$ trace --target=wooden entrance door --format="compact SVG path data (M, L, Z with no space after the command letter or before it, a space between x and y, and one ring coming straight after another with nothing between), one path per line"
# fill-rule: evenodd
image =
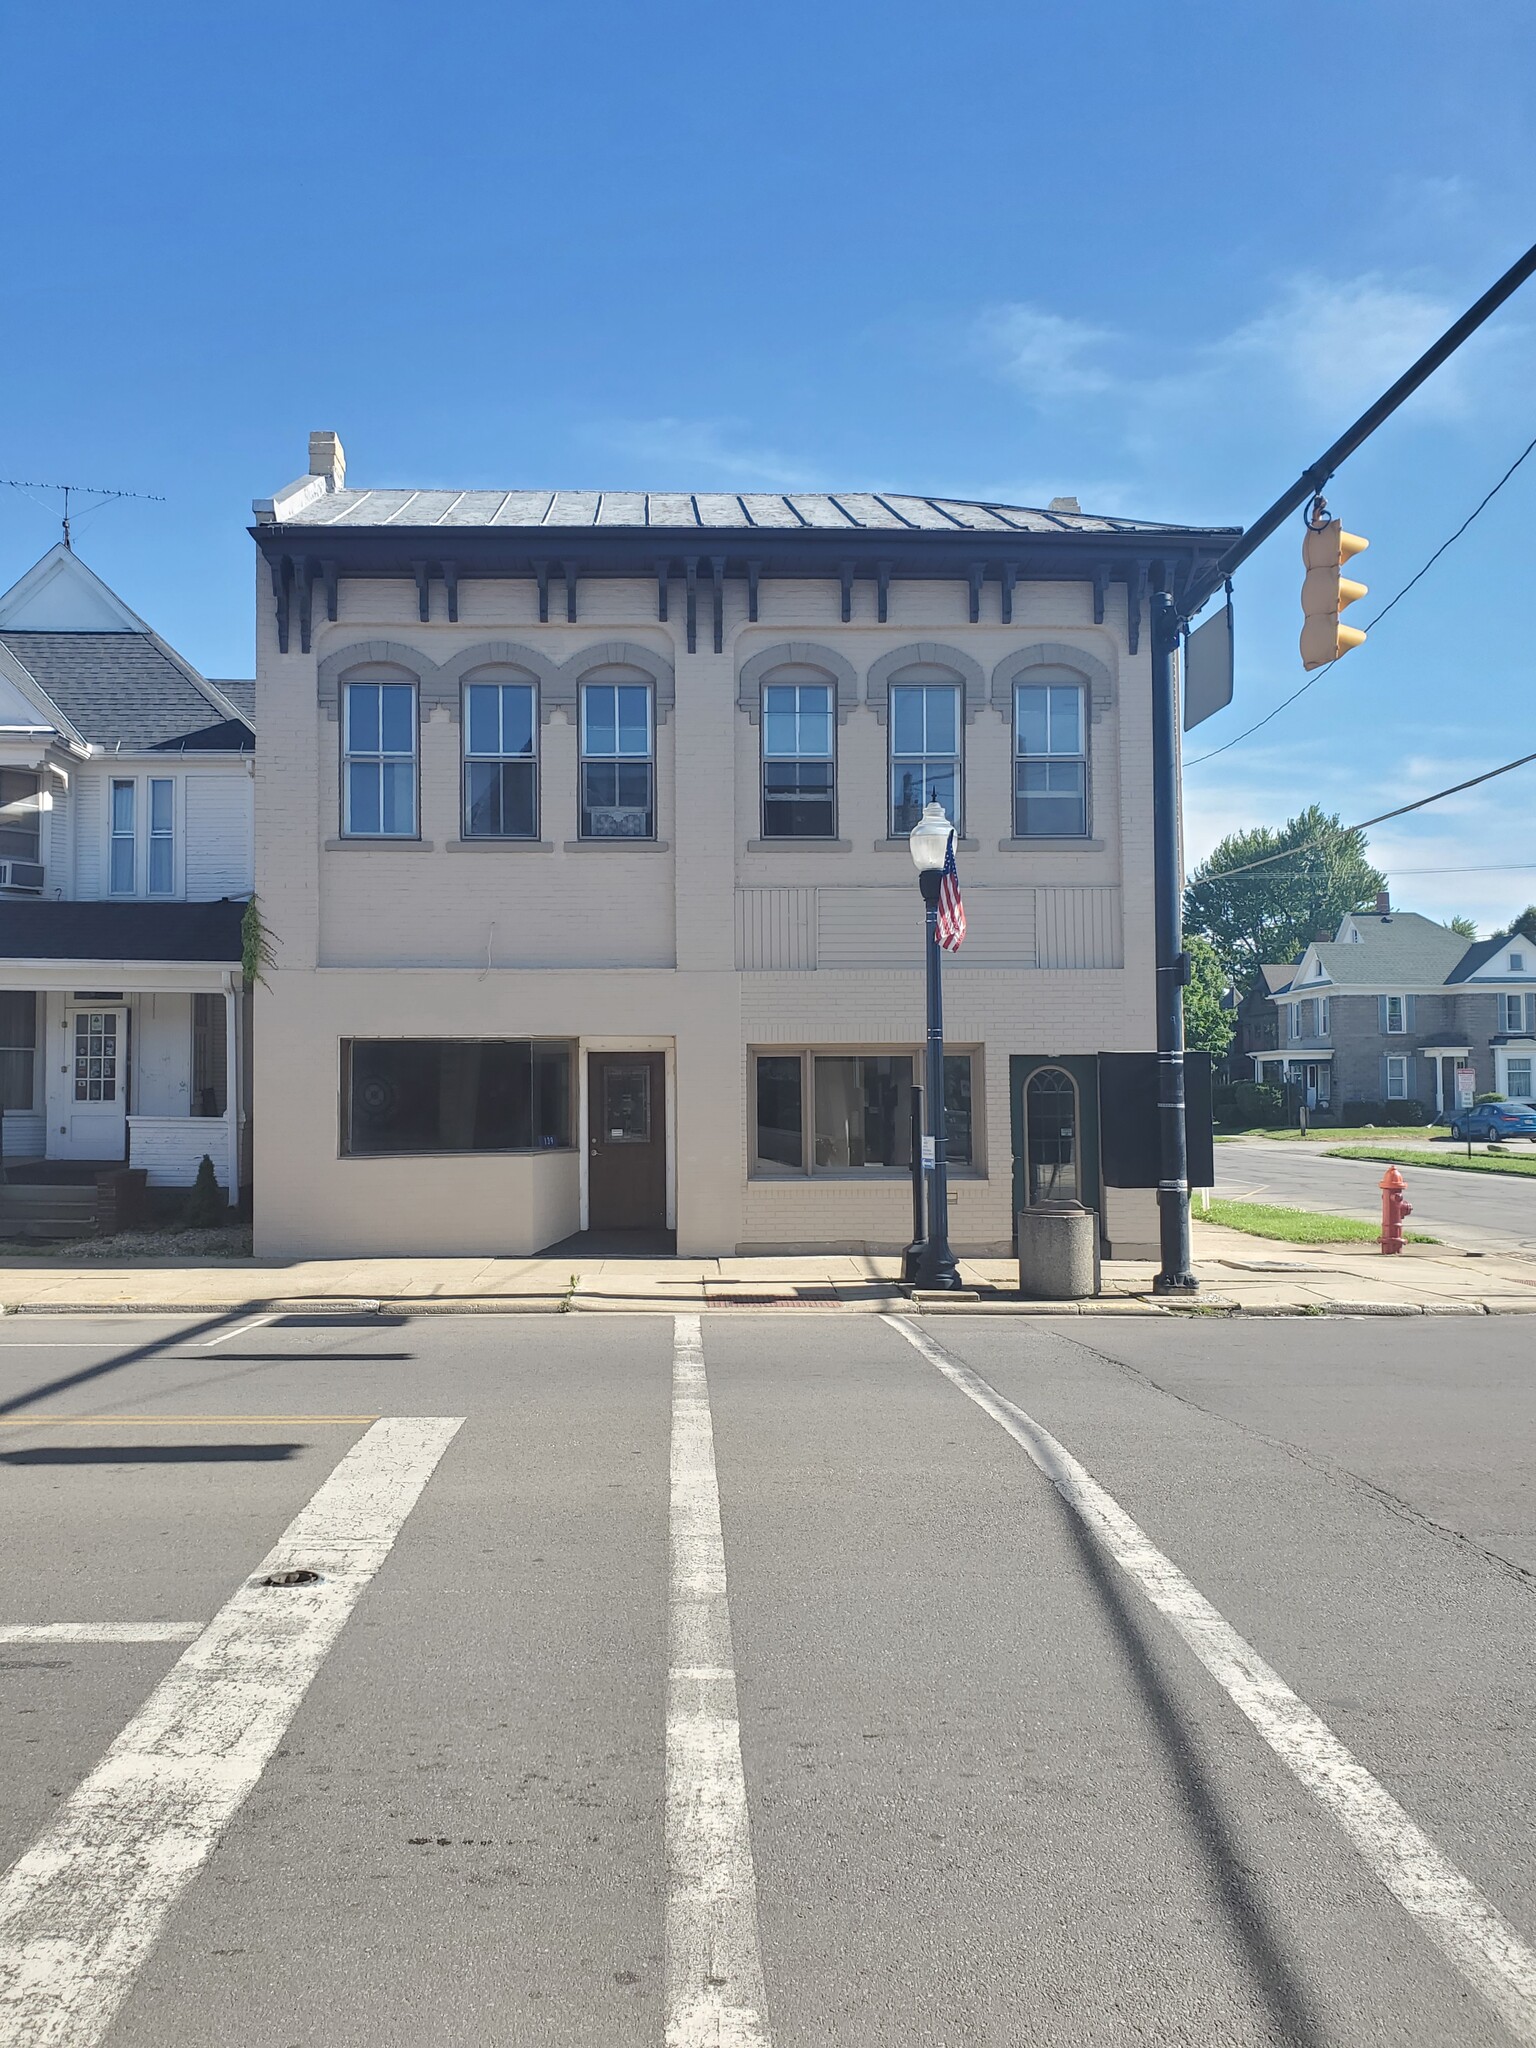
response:
M589 1054L588 1084L589 1166L589 1225L593 1230L636 1229L661 1231L666 1228L666 1178L664 1054L657 1052L607 1052Z

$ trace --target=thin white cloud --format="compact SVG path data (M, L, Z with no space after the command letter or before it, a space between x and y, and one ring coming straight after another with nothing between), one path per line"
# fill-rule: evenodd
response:
M685 419L674 415L649 418L590 422L581 432L582 441L625 462L644 465L644 488L688 489L694 482L725 483L736 489L814 490L828 488L817 461L795 457L778 448L755 444L745 423L734 419Z
M1101 395L1119 388L1121 380L1096 357L1116 338L1112 331L1035 306L1010 303L989 309L979 317L976 339L984 353L1037 403Z

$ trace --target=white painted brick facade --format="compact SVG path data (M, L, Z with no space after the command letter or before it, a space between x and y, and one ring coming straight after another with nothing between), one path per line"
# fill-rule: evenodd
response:
M257 885L279 960L257 1002L257 1229L259 1252L525 1252L579 1228L584 1162L579 1153L364 1160L338 1156L339 1043L350 1036L542 1036L651 1042L675 1053L675 1219L680 1250L698 1253L771 1246L900 1246L911 1232L906 1181L753 1176L753 1047L916 1049L923 1039L920 903L906 846L887 844L888 731L863 689L879 657L914 642L942 642L981 666L985 697L965 727L963 878L972 937L945 970L947 1040L975 1051L976 1166L953 1180L952 1235L961 1249L1006 1248L1011 1232L1010 1057L1142 1049L1154 1044L1150 657L1128 654L1123 590L1111 588L1106 623L1095 627L1086 583L1019 584L1012 625L1000 623L995 585L973 627L965 583L892 582L889 623L876 624L873 585L855 583L851 623L841 624L836 580L763 581L758 622L747 622L745 585L725 583L725 652L687 653L678 582L667 624L657 623L654 582L582 580L579 624L565 622L563 584L551 579L551 624L538 624L536 587L527 579L461 581L458 624L420 622L413 582L342 578L337 622L316 621L313 651L278 653L266 565L258 582L258 686L263 715L257 786ZM386 639L437 668L457 651L511 639L560 664L618 638L663 655L675 674L675 704L657 732L658 844L577 848L575 713L555 709L541 724L540 843L462 846L459 733L456 711L436 705L422 726L420 848L338 846L339 722L320 703L319 664L347 649ZM853 666L858 699L838 727L838 845L760 842L760 727L737 702L741 667L757 653L790 641L819 643ZM996 666L1035 644L1078 649L1111 679L1091 726L1091 839L1078 846L1011 847L1011 714L990 698ZM1152 1195L1109 1195L1109 1231L1120 1251L1156 1239ZM699 644L710 643L710 597L700 582Z

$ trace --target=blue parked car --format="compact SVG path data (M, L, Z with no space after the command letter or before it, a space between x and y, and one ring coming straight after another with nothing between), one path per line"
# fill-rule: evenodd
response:
M1482 1104L1453 1114L1450 1123L1452 1138L1497 1139L1525 1138L1536 1142L1536 1110L1518 1101Z

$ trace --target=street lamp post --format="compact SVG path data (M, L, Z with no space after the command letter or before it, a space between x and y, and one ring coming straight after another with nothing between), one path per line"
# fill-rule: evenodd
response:
M933 1156L928 1171L929 1195L928 1231L916 1260L913 1283L916 1290L941 1292L958 1289L961 1281L948 1242L946 1132L943 1061L942 999L938 929L939 897L946 857L954 830L941 805L931 800L909 835L909 845L918 874L925 911L926 1006L926 1096L929 1145Z

